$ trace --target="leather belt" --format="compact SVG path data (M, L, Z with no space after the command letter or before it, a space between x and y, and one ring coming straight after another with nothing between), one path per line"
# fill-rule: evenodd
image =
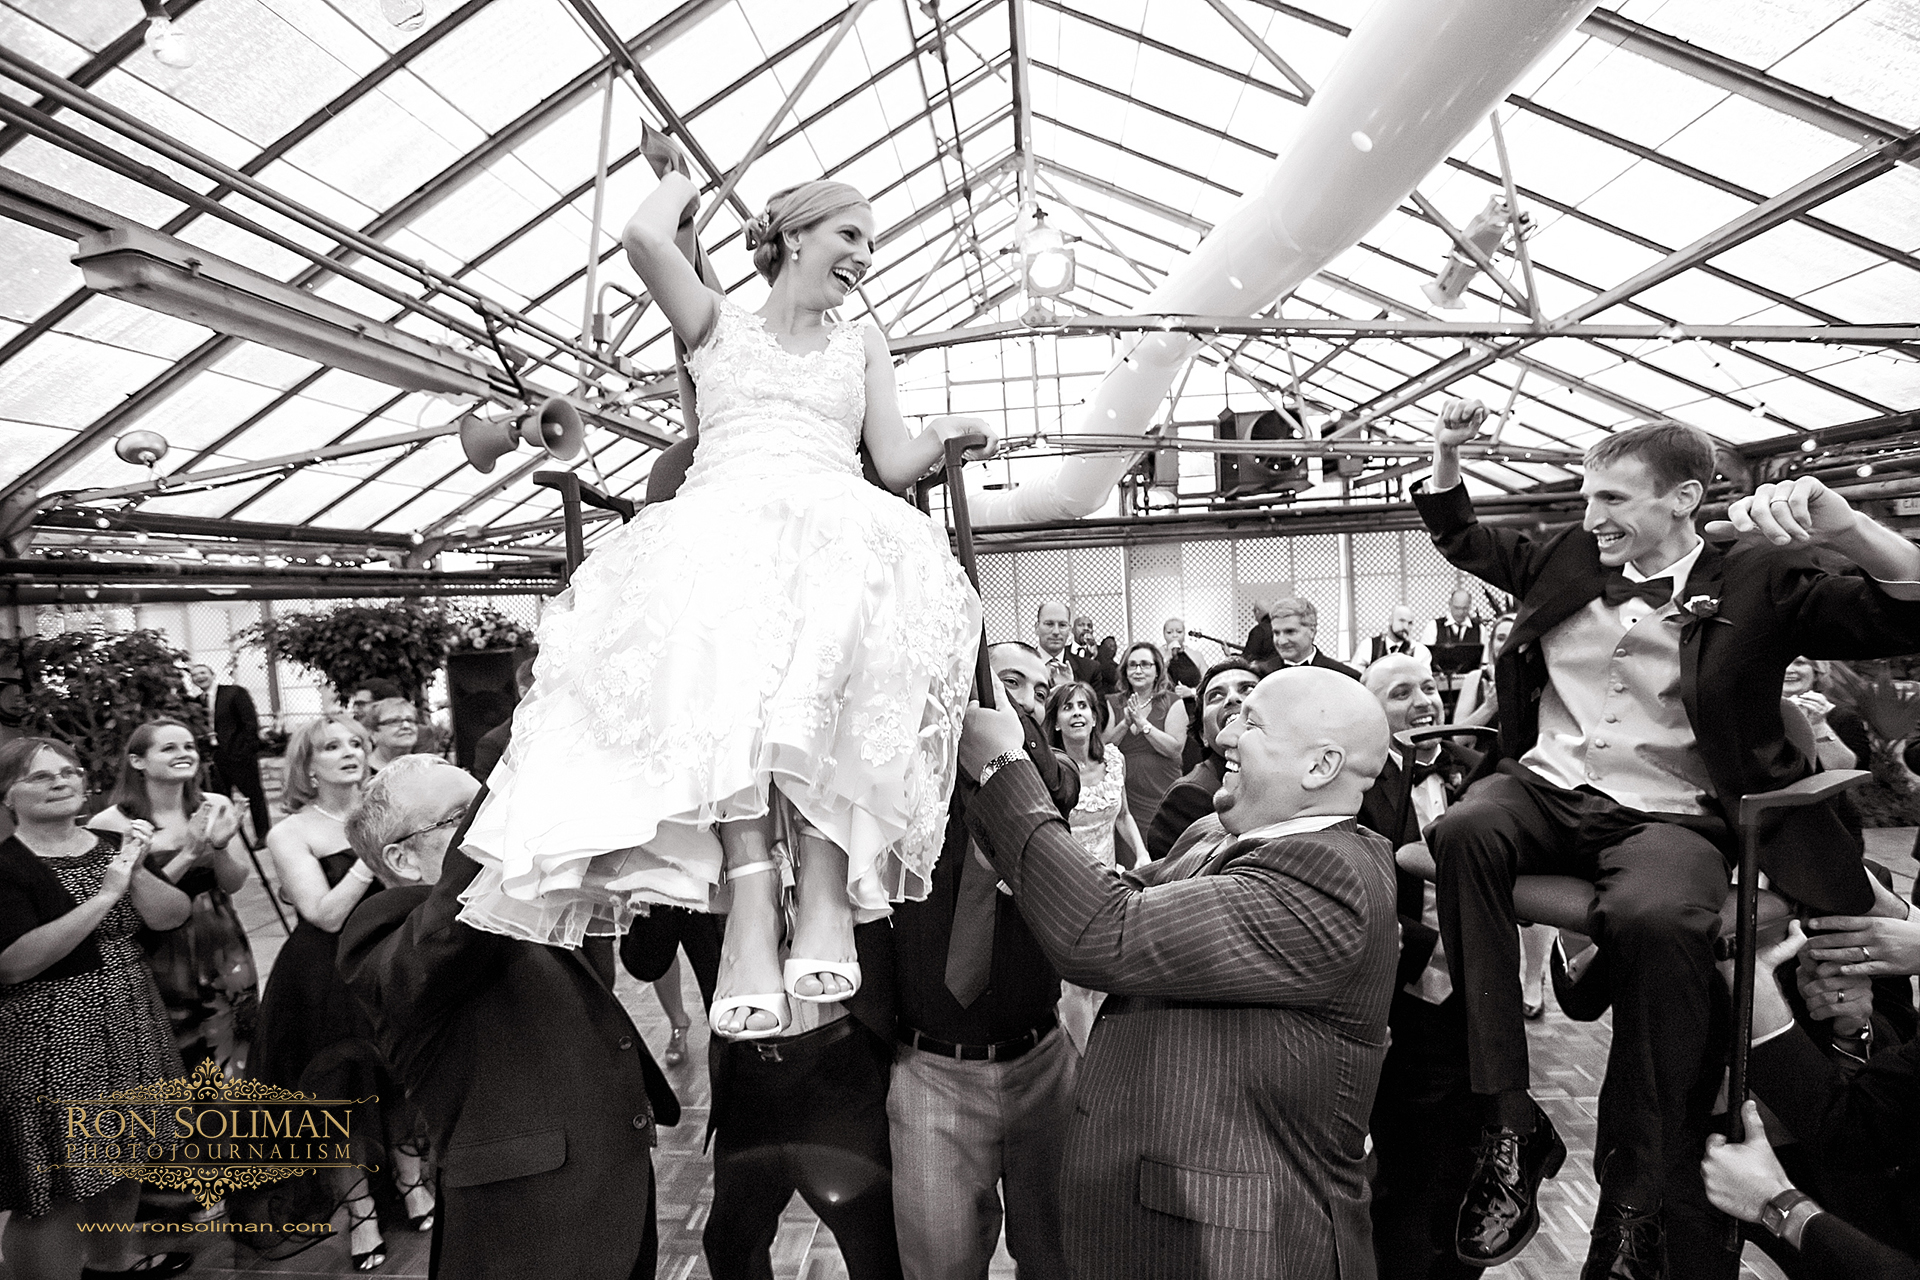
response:
M897 1037L900 1042L922 1051L962 1061L1006 1062L1016 1059L1028 1052L1057 1026L1057 1016L1050 1015L1043 1024L1018 1037L993 1043L973 1045L948 1042L907 1027L898 1028Z

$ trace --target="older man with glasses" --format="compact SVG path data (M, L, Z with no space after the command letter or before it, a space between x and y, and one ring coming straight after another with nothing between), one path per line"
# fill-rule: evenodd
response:
M481 932L459 922L460 896L479 868L458 849L458 835L480 787L470 775L435 757L414 754L397 760L373 779L346 827L355 853L389 888L363 901L341 931L338 968L373 1014L381 1048L428 1126L440 1179L433 1254L436 1274L483 1278L561 1274L607 1280L654 1276L658 1245L651 1156L657 1125L678 1123L679 1103L611 989L612 966L596 967L593 949L567 950Z

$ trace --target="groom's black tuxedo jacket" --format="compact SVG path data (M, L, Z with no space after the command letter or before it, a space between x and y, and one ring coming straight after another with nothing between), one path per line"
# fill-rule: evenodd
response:
M1779 693L1785 667L1796 656L1847 659L1893 656L1920 650L1920 602L1897 601L1859 572L1829 573L1805 549L1707 543L1680 594L1682 603L1699 602L1695 610L1682 609L1680 695L1719 804L1731 822L1733 804L1743 795L1774 790L1809 775L1815 763L1786 738ZM1512 528L1480 525L1463 485L1435 494L1420 485L1412 494L1435 545L1451 564L1516 597L1518 617L1495 664L1500 740L1487 759L1522 756L1538 740L1538 701L1549 681L1541 637L1601 594L1607 576L1593 535L1576 526L1540 541ZM1761 864L1785 893L1824 913L1862 914L1874 900L1854 841L1830 803L1785 811L1761 829Z

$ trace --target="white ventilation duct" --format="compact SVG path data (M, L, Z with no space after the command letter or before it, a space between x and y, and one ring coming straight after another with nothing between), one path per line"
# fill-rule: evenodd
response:
M1383 219L1504 97L1536 58L1559 43L1594 6L1596 0L1377 0L1350 36L1339 61L1306 109L1298 134L1270 170L1138 309L1146 313L1253 316L1334 259ZM1134 336L1068 432L1144 434L1198 341L1184 334L1157 332ZM975 527L1084 517L1102 506L1136 455L1123 453L1068 457L1051 473L1010 490L974 490L967 499Z

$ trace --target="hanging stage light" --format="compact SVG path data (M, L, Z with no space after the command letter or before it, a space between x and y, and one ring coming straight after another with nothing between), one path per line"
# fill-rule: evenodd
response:
M1422 292L1436 305L1444 309L1463 309L1461 297L1481 268L1476 262L1456 246L1435 278L1421 286ZM1501 251L1507 251L1508 229L1506 197L1496 194L1464 229L1463 236L1492 261ZM1532 231L1532 216L1523 210L1518 219L1523 235Z
M1025 292L1033 298L1060 296L1073 286L1075 272L1074 255L1066 236L1046 223L1044 211L1035 208L1033 224L1021 235L1020 248L1024 262L1023 281Z

